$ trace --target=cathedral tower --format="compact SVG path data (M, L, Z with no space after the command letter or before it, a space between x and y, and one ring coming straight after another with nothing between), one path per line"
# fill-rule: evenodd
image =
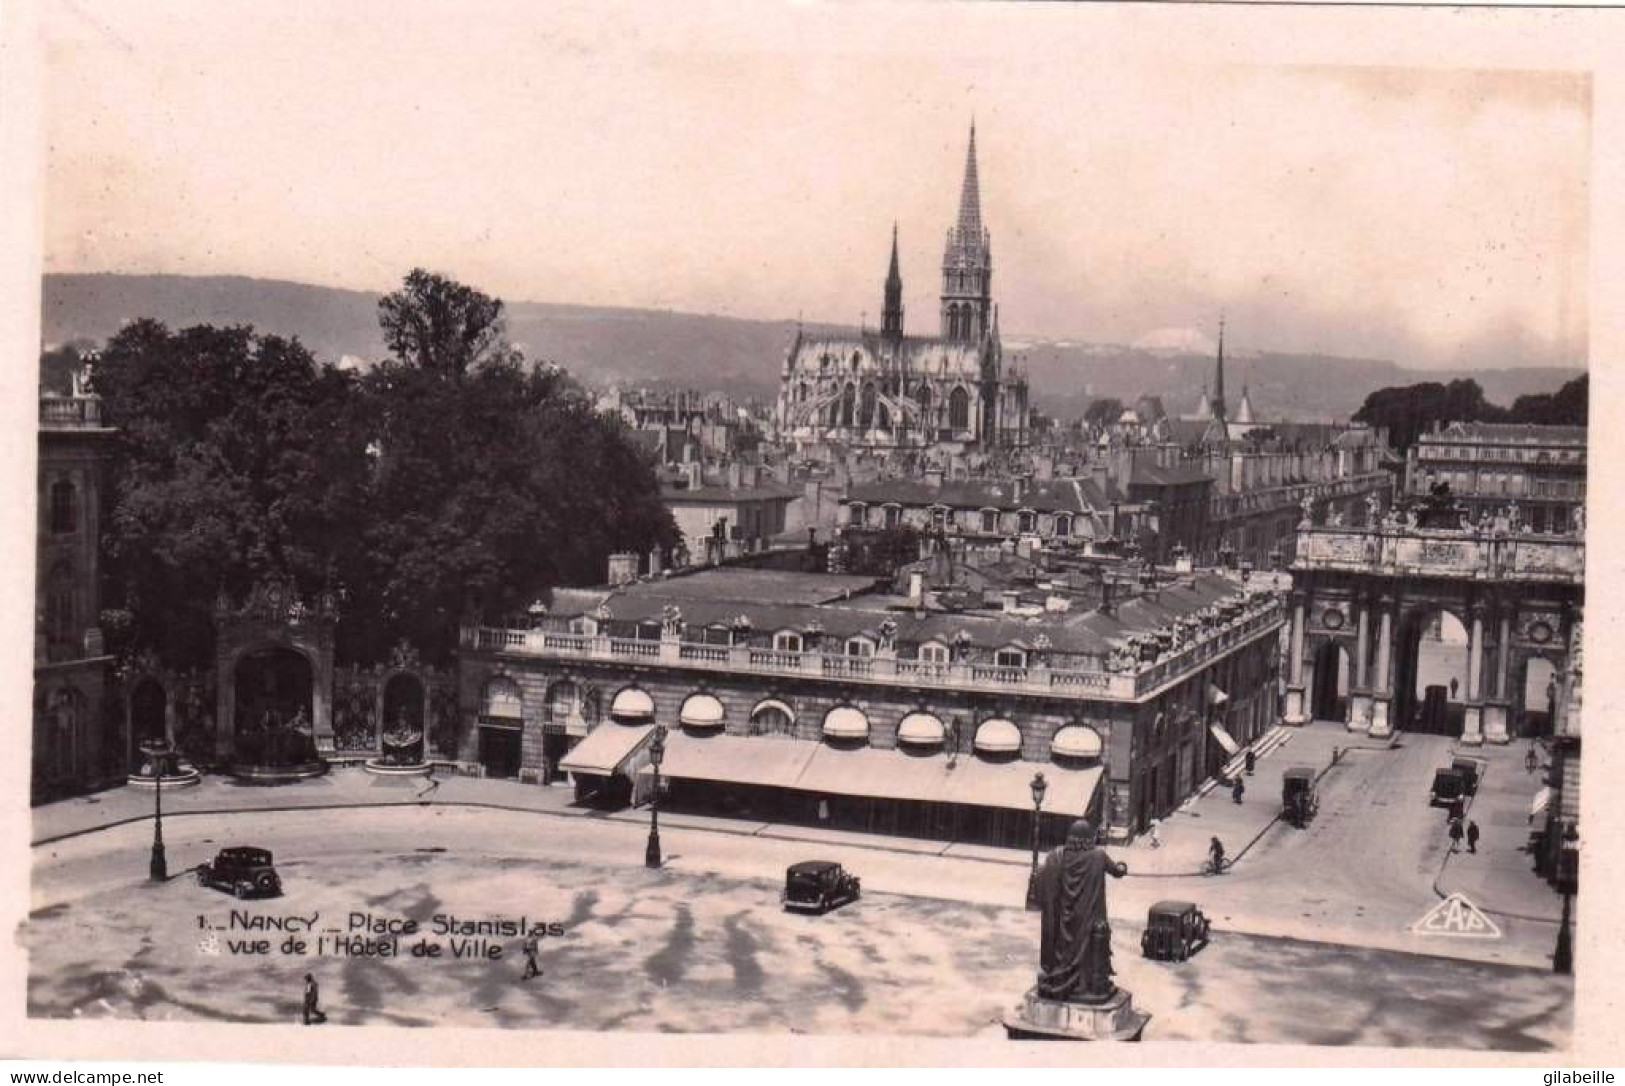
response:
M990 236L981 224L974 123L971 128L957 224L949 230L943 264L943 279L941 303L941 337L950 341L978 343L990 330L992 321Z
M902 283L899 264L897 227L894 223L889 272L885 283L882 316L882 336L888 342L899 345L904 337L903 322Z

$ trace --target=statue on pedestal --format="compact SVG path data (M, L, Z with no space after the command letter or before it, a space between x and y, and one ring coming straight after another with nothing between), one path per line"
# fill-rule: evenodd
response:
M1112 860L1098 844L1096 830L1088 819L1073 822L1065 845L1049 852L1034 882L1034 895L1041 917L1040 962L1035 986L1027 992L1021 1005L1004 1022L1010 1038L1047 1038L1081 1040L1138 1040L1150 1016L1134 1008L1131 995L1114 982L1105 883L1106 877L1120 878L1127 874L1127 865Z

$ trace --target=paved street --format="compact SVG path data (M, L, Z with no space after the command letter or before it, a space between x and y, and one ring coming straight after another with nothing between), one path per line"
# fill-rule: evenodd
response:
M833 848L865 877L864 900L820 919L779 912L777 872L812 851L805 842L671 829L665 836L670 866L656 873L641 868L643 826L613 819L538 818L530 813L415 807L192 817L165 824L173 871L227 844L259 843L276 849L287 890L280 900L241 903L182 876L156 888L143 882L150 827L136 824L38 849L34 916L24 936L31 953L30 1009L43 1016L294 1022L303 972L318 975L332 1022L612 1029L908 1033L956 1036L997 1033L996 1016L1029 984L1037 943L1036 918L1016 907L1026 873L1021 865L867 849ZM1542 970L1243 935L1221 921L1213 946L1182 966L1147 963L1137 955L1139 901L1174 884L1215 887L1224 880L1129 879L1113 885L1118 977L1156 1016L1148 1039L1446 1046L1517 1049L1560 1046L1568 1033L1573 985ZM290 933L249 931L240 922L250 917L312 917L317 938L348 926L351 912L370 913L376 922L454 914L467 922L523 915L561 924L561 934L543 940L544 977L520 984L516 938L492 937L501 958L452 959L448 937L438 959L287 956L278 952ZM271 943L265 956L234 952L230 942L264 938ZM1237 873L1222 892L1240 898L1244 875ZM237 930L204 931L198 918L223 928L239 913Z

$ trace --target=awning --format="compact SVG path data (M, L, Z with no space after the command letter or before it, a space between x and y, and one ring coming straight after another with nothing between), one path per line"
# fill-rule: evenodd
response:
M869 724L865 715L858 709L848 706L839 706L830 710L824 720L822 730L825 737L846 739L867 738L869 730Z
M1234 756L1240 753L1240 746L1229 734L1223 726L1217 723L1210 723L1210 732L1229 756Z
M1529 815L1531 819L1547 810L1550 804L1552 790L1548 787L1543 787L1535 796L1531 804Z
M785 788L794 787L809 759L824 746L816 742L766 737L747 737L720 735L697 737L678 731L668 735L661 771L663 776L682 779L758 785ZM643 768L641 776L652 776L652 768Z
M995 763L972 757L958 759L940 801L1012 810L1031 811L1033 807L1031 784L1036 773L1043 772L1047 787L1042 809L1045 813L1081 817L1087 812L1102 775L1102 768L1068 769L1053 765L1021 761Z
M682 724L701 728L720 727L724 724L724 708L720 700L710 694L696 694L691 696L684 702L679 715L679 720Z
M1056 734L1051 745L1052 754L1066 757L1099 758L1103 751L1103 745L1100 735L1091 728L1076 725L1062 727Z
M618 692L614 697L609 714L612 720L630 723L640 723L653 721L655 712L651 695L640 689L629 687Z
M1021 745L1021 734L1016 725L1007 720L995 718L984 721L977 729L974 740L975 750L989 753L1008 753L1020 751Z
M850 796L932 802L940 800L950 773L945 756L918 757L893 750L862 749L843 750L819 744L794 787L802 791Z
M941 720L935 716L927 713L911 713L903 718L899 724L897 736L899 742L924 745L942 743L945 736L945 728Z
M631 725L609 722L595 728L560 761L559 768L567 772L599 776L610 776L641 751L653 730L653 724Z
M1213 705L1222 705L1226 703L1230 700L1229 695L1216 685L1210 683L1208 688L1209 702Z

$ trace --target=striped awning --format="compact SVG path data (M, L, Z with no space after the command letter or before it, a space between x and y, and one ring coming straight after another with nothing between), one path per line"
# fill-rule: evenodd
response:
M1547 810L1550 804L1553 791L1548 787L1542 787L1532 800L1529 815L1531 819Z
M982 722L975 733L974 746L977 751L988 753L1011 753L1021 750L1021 734L1019 728L1008 719L994 718Z
M1230 757L1240 753L1240 746L1226 730L1223 726L1217 723L1211 723L1210 731L1215 739Z
M655 709L651 696L641 689L629 687L618 692L613 699L609 714L612 720L625 723L641 723L654 721Z
M1052 754L1065 757L1096 758L1100 757L1103 751L1103 744L1100 735L1091 728L1078 725L1070 725L1062 728L1056 733L1051 746Z
M900 721L897 736L899 742L923 745L941 743L944 739L946 729L941 720L932 714L917 712L906 716Z
M839 706L830 710L824 720L822 730L824 736L830 738L853 739L867 738L869 731L869 722L862 711L850 706Z
M566 772L598 776L609 776L620 770L630 776L636 770L635 758L642 750L653 731L653 725L624 725L611 722L597 726L559 762L559 768Z
M684 725L696 727L721 727L724 722L724 707L717 697L707 694L694 694L687 699L680 710L679 721Z

